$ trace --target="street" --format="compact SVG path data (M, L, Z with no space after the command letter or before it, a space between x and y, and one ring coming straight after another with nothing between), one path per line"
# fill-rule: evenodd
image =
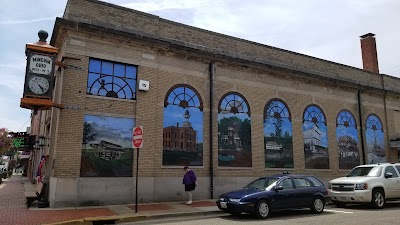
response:
M399 224L400 202L389 202L384 209L380 210L372 209L368 206L364 205L350 205L343 208L338 208L332 205L328 205L323 213L319 215L313 214L307 209L302 210L286 211L272 213L268 219L264 220L259 220L254 218L249 215L243 215L240 217L235 217L228 214L205 216L167 218L130 223L125 223L124 225L164 224L185 225L204 225L243 224L256 224L293 225L301 224L302 225L336 225L340 224L351 225L358 225Z

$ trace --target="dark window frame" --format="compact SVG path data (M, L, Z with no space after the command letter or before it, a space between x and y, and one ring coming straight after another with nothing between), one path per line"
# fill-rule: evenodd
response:
M89 57L88 71L87 86L86 93L89 95L107 97L119 99L136 100L137 94L137 84L138 66L124 63L101 59ZM103 64L111 64L112 68L112 72L111 73L103 71ZM133 77L128 76L127 67L131 67L135 69L135 74L133 74ZM116 75L116 67L124 68L123 76ZM92 61L94 66L94 63L99 62L100 66L99 71L91 68ZM123 97L119 96L122 95Z

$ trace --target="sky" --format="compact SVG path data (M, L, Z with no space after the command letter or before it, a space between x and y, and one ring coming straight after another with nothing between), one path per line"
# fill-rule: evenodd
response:
M362 68L360 44L359 36L368 33L376 34L378 56L381 73L400 77L400 64L398 60L400 52L400 46L397 41L400 35L400 0L296 0L189 0L105 0L110 3L156 15L166 19L232 36L288 50L347 65ZM15 132L20 131L25 131L30 124L30 110L20 108L20 98L22 98L26 63L25 50L25 44L38 41L37 32L44 29L51 35L56 17L62 17L67 0L0 0L0 43L2 43L0 57L0 126Z

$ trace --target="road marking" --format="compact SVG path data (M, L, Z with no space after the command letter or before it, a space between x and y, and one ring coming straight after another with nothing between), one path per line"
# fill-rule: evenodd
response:
M328 212L342 213L351 214L355 212L344 211L342 211L334 210L326 209L324 210Z

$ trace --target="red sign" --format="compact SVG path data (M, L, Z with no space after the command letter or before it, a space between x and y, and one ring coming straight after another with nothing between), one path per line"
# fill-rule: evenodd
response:
M138 126L140 127L134 127L133 130L132 140L133 148L142 148L143 144L143 126Z

